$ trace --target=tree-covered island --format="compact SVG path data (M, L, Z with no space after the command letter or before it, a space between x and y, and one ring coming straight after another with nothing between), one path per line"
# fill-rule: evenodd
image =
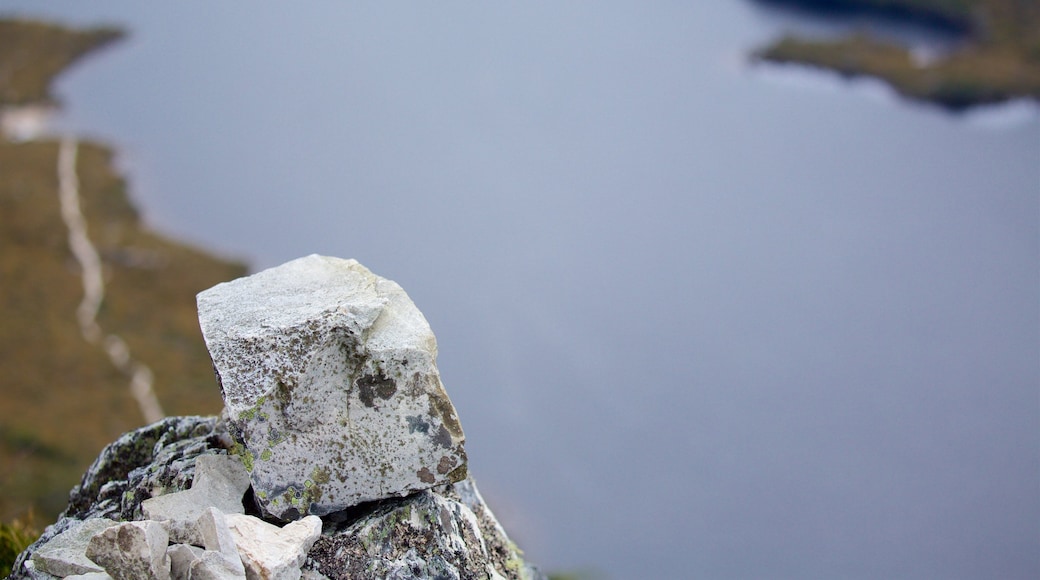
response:
M846 76L871 76L884 80L903 96L916 100L932 102L954 111L960 111L976 105L998 103L1017 98L1040 100L1040 0L754 0L763 4L782 5L835 14L872 14L908 20L964 34L964 42L950 52L925 59L920 58L907 47L862 32L834 40L818 40L789 35L755 52L752 58L759 61L805 64L833 71Z

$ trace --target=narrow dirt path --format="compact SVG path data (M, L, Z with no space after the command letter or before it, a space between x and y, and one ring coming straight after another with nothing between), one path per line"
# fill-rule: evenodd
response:
M68 229L70 249L81 266L84 295L76 313L81 332L86 341L96 345L100 343L113 365L130 379L130 390L146 423L158 421L165 416L153 388L153 374L147 365L133 359L124 340L116 334L104 335L96 319L105 291L101 260L96 249L87 235L87 227L80 208L79 184L76 168L78 142L70 137L64 137L61 143L58 162L59 196L62 217Z

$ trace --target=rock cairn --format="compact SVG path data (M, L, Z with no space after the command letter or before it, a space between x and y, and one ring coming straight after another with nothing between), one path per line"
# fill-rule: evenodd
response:
M11 578L154 579L257 579L274 580L364 578L544 578L510 541L468 476L461 426L436 370L436 341L424 317L397 284L374 275L357 262L314 255L206 290L198 298L201 325L226 404L223 417L172 417L128 434L105 449L70 495L69 507L19 559Z

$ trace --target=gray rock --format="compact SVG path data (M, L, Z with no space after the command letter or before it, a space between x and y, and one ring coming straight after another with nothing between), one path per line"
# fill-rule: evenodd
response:
M45 529L41 537L21 554L16 561L10 579L45 579L53 576L34 569L29 558L56 536L82 521L100 518L121 521L141 519L141 502L153 496L188 489L194 478L196 457L207 454L226 454L233 444L226 422L217 417L186 416L168 418L125 434L103 450L84 475L80 483L71 490L68 506L55 523Z
M230 557L238 558L238 553L234 538L231 533L224 513L212 507L204 511L198 519L197 525L203 540L203 545L206 550L215 551Z
M7 577L10 579L44 580L53 580L62 578L43 571L37 570L34 563L30 558L23 561L19 560L20 564L16 562L16 566L12 567L12 573Z
M463 433L455 410L442 387L435 363L437 344L426 320L397 283L376 276L355 261L312 255L251 276L216 286L198 295L200 324L215 367L239 452L249 473L262 512L286 522L307 514L326 515L367 501L393 497L464 479L467 472Z
M195 473L196 458L201 455L214 454L226 455L233 443L226 423L217 417L171 417L126 434L105 448L86 473L82 481L70 492L70 503L62 517L84 520L99 517L121 521L142 520L141 504L145 499L191 488Z
M225 514L216 508L210 507L200 515L197 522L197 527L203 539L203 545L207 551L200 564L192 568L191 578L223 578L228 577L245 578L245 570L235 540L226 520Z
M86 557L86 550L92 536L118 523L114 521L101 518L71 523L68 528L32 554L32 561L36 570L61 577L98 572L102 572L102 568Z
M189 580L191 565L196 561L200 560L205 552L204 549L192 545L184 544L173 544L168 547L167 552L171 562L171 580Z
M186 544L179 544L171 545L167 551L171 561L171 580L240 580L246 578L245 569L231 540L231 554L215 550L209 550ZM230 532L225 528L224 533L230 538Z
M312 515L288 524L281 528L251 516L235 514L229 514L226 518L243 564L245 565L247 577L268 580L298 580L301 575L301 567L306 559L308 552L321 533L322 529L322 519Z
M93 537L87 547L87 557L102 566L106 572L116 580L169 580L171 564L167 551L169 537L165 529L159 522L151 521L121 523L107 528Z
M193 580L245 580L247 577L242 561L237 559L231 560L226 556L217 552L208 550L203 552L200 558L190 564L188 579Z
M513 580L545 577L525 561L484 502L470 479L448 486L441 486L403 498L393 498L360 506L327 517L323 533L309 550L301 577L315 580L348 578L375 579L386 573L404 574L406 566L419 572L406 577L433 580L442 571L448 578L496 578L495 574ZM168 490L185 490L191 485L196 458L222 452L228 437L220 421L215 418L173 418L126 435L106 450L74 492L75 510L68 511L77 515L105 513L141 513L140 504L150 486ZM81 523L77 519L64 516L44 533L44 537L20 556L19 561L32 565L31 556L58 533ZM20 563L9 579L51 579L57 576L32 570ZM103 488L123 491L125 501L99 491ZM148 448L148 453L133 458L126 450ZM113 479L102 486L97 479L107 471ZM185 549L172 545L167 552L175 562L175 551ZM125 460L118 464L112 455L119 455ZM106 464L106 471L95 468ZM197 548L200 560L204 551ZM93 493L93 503L86 498Z
M471 478L463 482L418 493L404 499L380 504L373 512L322 535L312 548L306 568L318 571L332 580L421 579L445 578L476 579L544 580L545 576L524 560L523 555L508 537L480 496Z
M469 478L454 485L446 491L445 495L453 501L458 501L470 509L477 518L482 540L496 570L506 570L505 576L510 579L545 580L545 575L523 557L523 552L509 538L505 530L485 502L479 491L473 478Z
M63 580L113 580L111 576L104 572L92 572L88 573L66 576Z
M195 476L190 489L148 499L142 502L141 510L144 517L151 520L165 521L172 542L203 545L203 538L199 533L196 523L212 506L224 513L244 513L243 498L249 486L249 476L240 461L236 458L224 455L205 455L198 458L195 464Z

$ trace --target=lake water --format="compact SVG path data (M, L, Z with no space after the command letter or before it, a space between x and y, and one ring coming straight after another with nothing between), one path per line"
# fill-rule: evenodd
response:
M402 283L439 337L441 375L466 427L472 470L489 502L533 561L550 570L593 570L608 578L1040 578L1040 116L1035 105L1019 104L959 117L900 101L875 81L847 83L802 69L748 67L743 55L792 26L822 31L841 24L798 18L737 0L705 2L346 3L109 3L5 2L0 7L81 24L120 23L133 37L69 73L58 86L67 106L61 126L114 143L147 219L161 230L265 268L312 252L357 258L377 273ZM926 33L895 32L931 43Z

